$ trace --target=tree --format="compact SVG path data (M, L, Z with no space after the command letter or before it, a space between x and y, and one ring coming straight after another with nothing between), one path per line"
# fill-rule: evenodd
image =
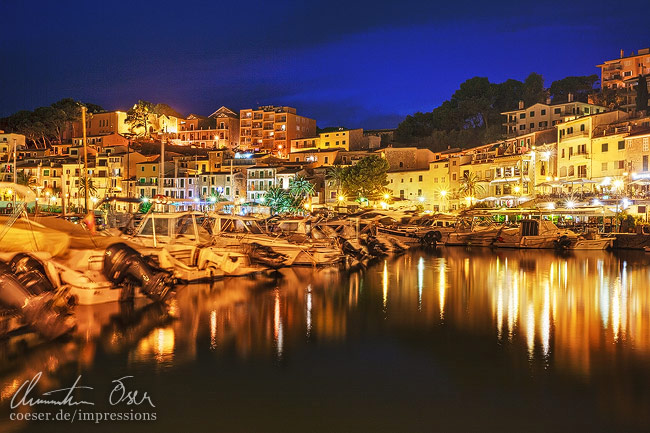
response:
M337 197L341 195L341 191L344 180L347 172L346 168L340 165L335 165L328 168L327 171L327 175L332 183L336 186Z
M266 192L264 196L264 204L270 208L271 214L275 214L284 213L288 211L290 207L290 203L291 199L287 191L282 188L278 186L271 186Z
M31 176L28 175L23 171L16 173L16 183L20 185L23 185L27 186L29 185L31 180Z
M636 110L640 112L648 110L648 96L647 79L645 75L639 75L638 80L638 84L636 88Z
M348 197L363 198L370 200L376 200L380 199L384 188L388 184L387 175L389 164L387 160L376 155L372 155L362 159L356 164L348 168L343 183L343 188Z
M523 90L522 99L527 107L531 106L537 103L545 102L547 93L544 87L544 80L542 75L532 72L525 80L523 84Z
M465 172L460 181L460 185L459 192L469 197L476 197L477 194L483 194L484 190L483 186L480 185L478 176L474 173L469 172Z
M564 102L568 101L568 95L572 93L575 101L587 102L589 94L593 93L595 84L599 81L598 75L591 75L589 76L570 76L560 80L554 81L551 85L550 90L550 94L554 102Z
M84 175L79 176L79 184L78 188L80 196L85 197L85 190L86 180ZM89 196L93 196L96 195L97 191L96 187L94 185L92 178L88 177L88 190Z
M132 108L127 111L124 122L128 124L130 132L140 136L149 136L148 123L149 115L155 112L154 105L150 102L142 100L139 100ZM142 132L136 132L136 130L142 130Z

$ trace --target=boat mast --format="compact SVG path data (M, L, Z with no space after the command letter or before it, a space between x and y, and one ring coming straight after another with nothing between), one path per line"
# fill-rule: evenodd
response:
M159 183L158 192L160 195L164 195L164 185L163 187L164 179L164 162L165 141L164 136L162 140L161 138L161 155L160 159L159 176ZM166 126L165 125L165 134L167 130Z
M89 213L88 181L89 183L88 174L87 152L86 125L86 113L87 107L82 105L81 109L82 113L82 134L83 138L84 160L84 187L85 209L85 213Z

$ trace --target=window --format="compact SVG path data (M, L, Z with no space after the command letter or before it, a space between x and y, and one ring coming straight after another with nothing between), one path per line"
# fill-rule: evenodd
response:
M608 169L608 164L607 162L603 162L601 166L601 170L603 171L607 171Z
M580 127L580 131L585 131L585 124L581 124Z
M535 115L535 111L530 111L529 116L530 117L534 117Z
M570 177L574 176L575 173L574 166L569 166L568 169L568 176Z
M618 163L618 169L624 169L625 167L625 160L619 160Z
M644 138L643 141L643 150L644 152L648 152L649 148L648 138Z
M533 129L535 125L532 121L530 124L530 129Z
M456 180L456 176L457 176L455 172L453 175L452 173L452 179L455 180Z
M566 167L561 167L560 170L560 177L566 177L567 173L567 171Z
M554 110L554 114L561 114L561 108L555 108Z
M602 143L601 147L601 151L604 152L608 152L608 143Z
M520 119L525 119L526 115L525 113L521 113L520 115Z
M420 182L424 181L423 180L423 176L421 175L419 175L418 180Z
M624 150L625 148L625 141L623 140L619 141L618 142L618 150Z
M525 124L521 124L523 125L520 125L519 129L521 130L525 130Z
M561 152L561 158L565 158L565 149L562 149Z
M580 165L582 166L578 166L578 177L582 178L586 178L587 176L587 166L585 165Z
M643 167L643 171L648 171L648 155L643 155L643 163L642 161ZM640 209L639 212L640 213L641 213Z

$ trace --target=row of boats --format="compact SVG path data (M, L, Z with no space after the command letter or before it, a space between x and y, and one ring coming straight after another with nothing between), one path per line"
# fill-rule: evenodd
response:
M2 321L0 333L25 324L47 339L67 333L75 327L73 310L75 305L89 305L145 298L155 302L165 302L179 283L276 273L277 269L290 266L335 266L362 267L375 258L400 253L416 246L456 245L516 248L603 249L613 246L614 238L593 233L579 234L567 229L561 229L548 220L525 219L515 226L469 219L418 215L385 211L368 211L356 215L298 218L262 218L216 213L186 212L166 213L148 212L133 230L114 228L95 233L84 226L57 216L28 216L18 205L14 214L0 218L0 317L11 319Z

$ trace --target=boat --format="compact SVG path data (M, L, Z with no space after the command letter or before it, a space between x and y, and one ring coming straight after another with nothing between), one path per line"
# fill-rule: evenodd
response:
M518 227L502 228L498 233L493 245L498 248L542 249L546 249L563 248L568 249L572 245L576 245L578 240L578 235L573 231L559 228L552 222L548 220L523 219Z
M445 246L477 246L482 247L491 246L495 241L499 232L504 227L491 221L485 222L474 218L470 220L466 219L462 219L458 222L454 231L448 233L445 239L443 236L443 242Z
M157 213L151 212L146 215L136 229L133 235L124 235L125 239L135 244L142 253L153 259L156 265L173 273L174 277L185 282L206 280L227 276L239 276L250 275L266 270L253 264L245 252L224 248L214 245L214 240L209 230L204 223L204 216L201 212L189 211L176 213Z
M268 221L250 216L245 216L210 213L209 218L212 233L215 245L231 250L247 251L252 254L250 258L268 266L272 264L277 268L285 266L305 265L312 266L329 266L338 264L343 260L343 254L339 249L320 242L314 242L310 240L299 242L292 242L280 233L273 234L269 232Z

